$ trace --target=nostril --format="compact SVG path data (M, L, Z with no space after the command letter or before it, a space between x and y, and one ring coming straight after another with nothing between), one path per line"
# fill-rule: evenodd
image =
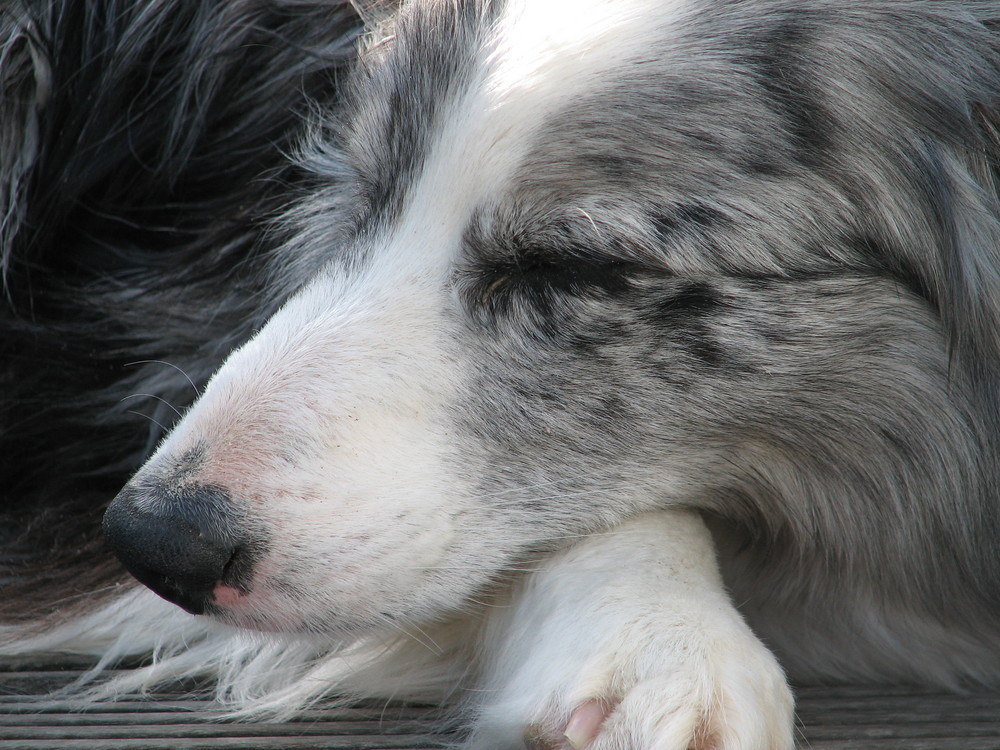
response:
M246 555L238 554L238 535L225 518L229 506L228 499L220 489L200 487L169 495L156 485L132 486L121 492L105 513L103 527L107 540L127 570L140 581L162 597L195 614L203 614L217 582L228 576L234 579L247 568Z
M248 589L247 584L252 574L253 558L248 548L240 546L235 549L232 555L223 568L219 581L226 585L246 593Z

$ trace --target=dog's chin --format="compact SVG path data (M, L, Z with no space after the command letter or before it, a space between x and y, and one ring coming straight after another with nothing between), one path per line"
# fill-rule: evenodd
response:
M228 626L265 633L280 634L303 634L316 632L298 608L273 602L263 586L258 585L250 589L243 589L232 587L220 582L215 586L210 598L205 604L204 615Z
M302 618L279 612L271 612L249 609L241 609L229 608L210 603L206 607L204 615L215 621L230 627L267 634L278 635L319 635L318 629L310 622Z
M216 587L210 600L206 603L203 615L226 626L278 636L302 636L317 637L323 640L352 640L371 631L375 625L366 621L349 621L333 613L320 610L306 602L295 602L286 597L273 596L264 584L259 584L246 591L232 588L220 583Z
M236 614L214 606L209 606L204 613L212 619L225 625L239 629L274 635L287 634L287 635L304 634L310 631L303 624L296 628L286 621L280 624L272 621L263 616L250 616L246 614Z

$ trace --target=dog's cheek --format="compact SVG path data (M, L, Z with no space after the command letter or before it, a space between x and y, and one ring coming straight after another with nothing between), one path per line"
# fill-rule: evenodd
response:
M712 366L702 361L712 356L724 357L693 312L690 323L654 321L648 309L656 299L665 307L669 296L694 298L694 293L672 280L658 293L623 285L622 294L608 295L609 284L599 292L573 295L545 293L546 305L536 305L530 297L508 300L505 307L475 313L488 318L486 324L474 319L468 383L463 395L467 399L456 418L486 453L486 493L504 500L502 511L532 513L537 520L559 516L561 522L613 523L620 518L611 497L643 507L652 502L654 478L659 493L670 493L679 468L695 462L699 452L684 449L697 438L697 422L690 414L692 404L710 381L701 371ZM653 467L655 477L636 471L636 466Z

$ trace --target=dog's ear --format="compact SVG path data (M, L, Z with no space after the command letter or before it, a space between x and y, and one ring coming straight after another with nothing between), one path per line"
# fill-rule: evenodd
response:
M1000 256L1000 100L988 106L976 104L972 109L975 130L970 145L959 153L947 148L928 150L928 184L933 185L936 201L934 212L940 241L941 262L944 275L937 290L941 315L951 337L952 350L979 382L997 387L997 368L1000 360Z
M973 108L973 115L981 137L981 150L976 153L970 165L975 175L982 185L995 195L1000 195L1000 110L977 104Z
M898 140L888 139L891 166L880 176L875 165L870 174L877 175L871 183L885 191L871 190L875 198L861 197L861 216L880 241L863 247L864 256L923 298L937 311L947 337L951 359L985 391L1000 395L997 370L1000 357L1000 227L1000 89L997 102L991 107L952 102L946 122L907 122L902 115L893 124L884 124L885 132L900 123Z
M944 272L937 289L940 314L950 336L952 351L991 397L1000 397L1000 272L1000 165L1000 12L994 3L970 7L987 33L988 40L979 64L966 67L972 72L971 87L950 87L955 94L963 88L968 92L964 118L968 118L968 134L948 132L943 139L947 144L940 147L941 158L931 158L932 173L927 177L932 199L937 199L934 212L940 234L940 267Z

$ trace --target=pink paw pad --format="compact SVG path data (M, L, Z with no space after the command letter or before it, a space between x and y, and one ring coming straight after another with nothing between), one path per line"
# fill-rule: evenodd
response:
M582 750L595 739L602 725L610 712L610 708L603 702L597 699L592 699L582 704L574 710L563 732L565 739L574 750Z

